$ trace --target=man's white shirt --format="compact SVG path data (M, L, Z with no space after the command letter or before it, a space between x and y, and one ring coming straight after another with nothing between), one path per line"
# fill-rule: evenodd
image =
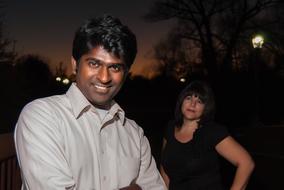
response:
M132 120L125 117L125 113L115 101L101 120L97 109L91 105L74 83L73 83L66 94L49 97L35 100L25 106L21 113L15 129L15 141L17 154L22 174L23 185L21 189L36 190L57 190L61 189L94 190L109 190L118 189L134 183L138 184L142 189L149 190L161 190L166 189L165 185L157 169L156 164L151 154L150 145L141 128Z

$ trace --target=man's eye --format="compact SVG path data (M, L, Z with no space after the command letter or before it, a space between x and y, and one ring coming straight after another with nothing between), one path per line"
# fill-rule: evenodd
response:
M123 66L120 64L113 64L115 65L111 65L110 68L112 70L116 72L121 72L119 71L123 70Z
M92 67L99 67L100 65L100 63L99 62L91 61L90 60L89 65Z

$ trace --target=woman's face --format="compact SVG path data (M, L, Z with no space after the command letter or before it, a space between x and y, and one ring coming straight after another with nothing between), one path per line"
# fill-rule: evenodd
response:
M196 120L200 120L201 117L203 113L205 108L205 104L200 100L198 96L195 96L194 94L192 95L186 96L182 104L181 109L184 119L188 120L192 120L192 121Z

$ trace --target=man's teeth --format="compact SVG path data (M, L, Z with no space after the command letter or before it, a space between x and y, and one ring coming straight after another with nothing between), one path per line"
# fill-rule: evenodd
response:
M96 88L104 90L108 88L104 86L95 85Z

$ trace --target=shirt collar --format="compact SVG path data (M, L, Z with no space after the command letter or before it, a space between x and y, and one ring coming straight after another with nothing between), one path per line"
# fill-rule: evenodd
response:
M125 120L125 113L121 107L114 101L112 103L111 109L110 107L109 114L113 117L119 117L117 118L122 121L120 122L124 124Z
M88 111L89 109L93 107L96 109L86 98L80 90L76 85L76 83L72 83L70 87L66 93L67 99L68 97L70 104L71 102L71 108L72 106L74 116L78 119L83 113ZM118 116L122 123L124 123L125 117L125 113L121 107L114 101L113 100L111 107L109 111L109 114L113 117Z

